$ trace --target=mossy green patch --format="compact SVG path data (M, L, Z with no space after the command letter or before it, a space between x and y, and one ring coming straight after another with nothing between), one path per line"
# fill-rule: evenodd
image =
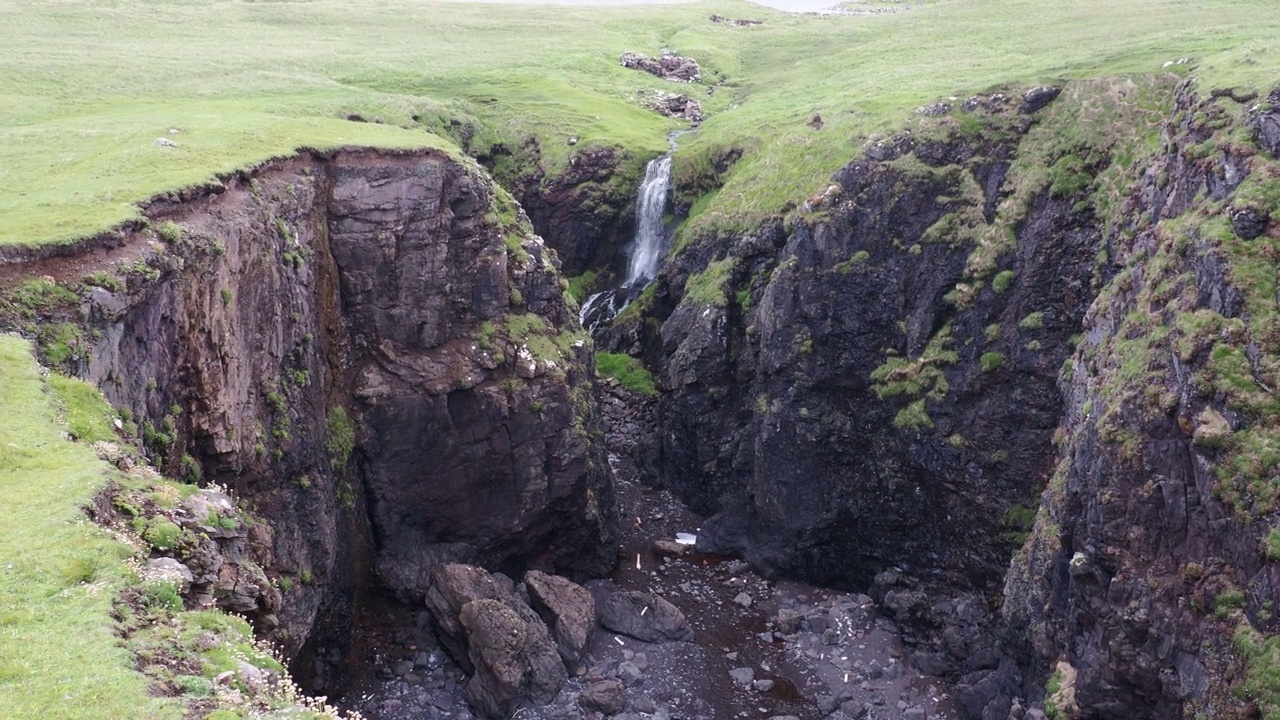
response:
M596 352L595 359L597 373L601 376L615 379L626 388L634 392L647 397L659 395L652 375L639 359L620 353Z

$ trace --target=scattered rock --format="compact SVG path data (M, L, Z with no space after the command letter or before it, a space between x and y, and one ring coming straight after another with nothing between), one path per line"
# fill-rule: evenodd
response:
M745 592L743 592L736 595L733 599L734 603L744 608L748 608L751 607L753 601L751 595Z
M583 709L598 711L607 715L614 715L621 712L625 708L624 685L620 680L603 678L583 686L579 701Z
M643 678L643 674L640 668L636 663L629 661L624 661L618 665L617 672L619 678L627 685L633 685Z
M640 69L663 79L679 82L698 82L700 78L700 69L696 60L664 51L659 58L651 58L639 53L629 52L622 55L620 60L622 67Z
M649 104L649 107L663 115L677 119L682 119L695 124L701 123L705 118L701 110L700 103L686 95L664 95Z
M721 24L726 24L739 27L761 25L764 23L758 20L746 18L730 18L716 14L712 14L709 18L710 22Z
M775 681L768 679L753 680L751 684L754 690L758 692L768 692L774 688Z
M163 137L159 137L155 139L154 143L157 147L168 148L177 148L177 143L167 138Z
M680 641L692 641L693 634L683 613L668 601L650 592L628 591L610 594L600 609L601 624L608 629L647 642Z
M739 684L745 686L751 684L754 679L754 669L747 667L739 667L729 671L729 675Z
M950 112L952 107L949 103L941 102L936 102L929 105L916 108L915 113L928 117L938 117L946 114Z

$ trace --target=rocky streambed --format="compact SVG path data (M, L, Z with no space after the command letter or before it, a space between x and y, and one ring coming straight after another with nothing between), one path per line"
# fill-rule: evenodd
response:
M684 718L692 720L731 718L956 718L943 681L919 673L907 663L897 627L879 613L871 597L762 578L740 559L700 553L675 541L678 533L696 533L700 520L669 493L642 482L636 460L645 456L645 427L650 405L606 384L605 410L624 531L618 563L610 577L578 585L537 573L514 579L461 565L438 571L425 605L414 607L387 598L368 604L355 623L348 657L344 658L348 681L342 704L374 720L494 717L509 711L522 720L585 718ZM488 638L506 621L523 640L505 651ZM495 614L480 622L461 608L489 603ZM557 600L543 601L549 581L565 589ZM332 661L319 651L318 666Z

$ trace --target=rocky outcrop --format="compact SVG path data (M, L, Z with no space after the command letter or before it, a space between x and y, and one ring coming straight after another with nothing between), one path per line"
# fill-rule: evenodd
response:
M623 249L633 236L635 191L642 165L627 157L624 151L614 148L588 148L576 153L563 173L548 175L540 163L540 151L536 145L523 151L530 154L533 170L523 175L509 179L507 183L532 222L535 230L557 252L563 274L572 277L591 271L617 276L625 275L626 267Z
M766 226L753 233L701 244L669 266L655 294L655 313L667 312L655 344L664 394L659 405L662 479L699 511L711 515L698 534L700 548L740 552L765 571L797 575L816 582L864 589L892 563L951 590L997 586L1011 549L1003 518L1015 504L1031 505L1052 464L1050 441L1062 407L1056 377L1093 291L1089 280L1103 239L1095 220L1046 187L1019 199L1017 219L996 212L1008 191L1005 178L1030 129L1013 99L1001 97L957 114L984 131L964 132L957 117L921 118L912 131L871 144L863 156L843 169L821 200L829 217L822 223ZM1004 242L976 278L975 244Z
M1046 698L1046 704L1077 707L1078 717L1250 717L1275 713L1277 697L1261 678L1274 671L1272 607L1280 597L1280 577L1271 545L1275 492L1259 476L1258 446L1276 441L1269 401L1280 361L1259 335L1272 323L1273 297L1260 301L1250 276L1277 272L1271 237L1237 226L1232 208L1257 202L1261 188L1275 187L1276 164L1267 156L1267 131L1278 115L1250 111L1256 145L1225 141L1242 109L1229 97L1199 97L1186 84L1179 89L1174 115L1162 126L1162 152L1151 160L1125 206L1125 220L1113 242L1118 274L1085 314L1087 333L1064 374L1065 409L1058 464L1044 494L1035 529L1012 565L1005 588L1004 616L1011 635L1020 638L1031 665L1053 670L1061 686L1072 676L1071 691Z
M490 718L508 718L521 700L527 699L537 703L545 703L553 699L567 676L558 654L540 621L529 622L500 601L482 599L465 604L458 619L469 635L469 658L475 673L466 688L466 697L476 711Z
M588 637L595 626L594 602L586 589L562 577L531 571L526 576L527 605L520 597L509 579L472 566L453 564L437 567L425 600L439 630L439 638L449 652L470 675L465 694L475 710L490 718L507 718L521 702L545 703L554 698L567 678L566 667L576 670Z
M151 455L176 474L223 483L271 522L269 574L288 580L277 636L290 654L298 652L319 620L340 639L353 587L377 582L416 600L426 590L435 566L463 559L521 573L529 567L580 576L602 573L614 563L615 511L591 379L591 346L567 307L552 258L519 210L476 169L440 152L307 153L224 179L203 193L153 202L151 226L122 234L119 263L101 269L113 279L90 292L80 319L92 340L85 371L136 426Z
M679 56L665 49L658 58L651 58L640 53L630 52L625 53L621 56L620 61L623 67L642 70L663 79L679 82L699 82L701 78L700 71L697 61L692 58Z
M1005 718L1028 707L1083 717L1241 716L1280 707L1266 680L1272 674L1280 533L1273 531L1277 494L1268 481L1274 414L1270 399L1280 367L1273 353L1275 240L1274 106L1225 92L1204 98L1164 81L1102 81L980 97L918 113L909 131L873 142L802 210L825 216L767 225L747 234L702 237L662 272L641 319L625 321L606 335L615 347L632 347L660 371L661 480L709 518L698 533L699 549L741 553L765 571L870 590L913 648L912 665L957 678L954 697L965 717ZM1125 129L1163 126L1160 142L1142 143Z
M654 100L650 105L651 108L668 117L684 120L696 125L702 122L705 118L699 102L684 94L678 95L666 95Z

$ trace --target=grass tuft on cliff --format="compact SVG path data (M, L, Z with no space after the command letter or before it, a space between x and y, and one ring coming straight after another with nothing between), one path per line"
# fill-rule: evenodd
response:
M348 0L315 0L305 3L55 2L15 0L0 11L0 245L64 243L138 216L137 202L301 147L450 145L464 139L478 153L500 144L516 154L497 156L502 176L533 170L520 150L526 137L535 137L543 165L554 176L584 147L623 146L631 166L666 149L666 133L681 126L643 107L657 92L690 93L710 115L699 131L682 139L681 167L702 168L694 217L682 234L748 227L814 192L873 135L898 127L916 106L995 88L1112 74L1158 72L1164 63L1185 58L1207 84L1255 88L1271 82L1280 43L1280 16L1268 0L1085 0L1048 4L1026 0L925 0L883 15L828 17L781 14L753 4L724 1L654 6L544 6L388 0L374 7ZM679 85L619 66L618 55L629 50L655 54L664 46L700 60L704 82ZM710 13L763 19L764 25L742 28L709 22ZM1063 165L1062 182L1083 180Z
M652 375L637 358L619 353L597 352L595 356L597 373L601 376L615 379L625 388L640 395L653 398L659 394Z
M84 397L85 388L73 382L42 378L28 342L9 335L0 337L0 455L0 707L7 718L181 718L179 706L148 695L147 679L133 670L133 659L114 635L110 618L112 603L126 581L124 561L133 551L88 521L79 508L103 482L103 465L87 446L68 440L57 407L64 402L70 430L88 440L108 429L104 419Z

